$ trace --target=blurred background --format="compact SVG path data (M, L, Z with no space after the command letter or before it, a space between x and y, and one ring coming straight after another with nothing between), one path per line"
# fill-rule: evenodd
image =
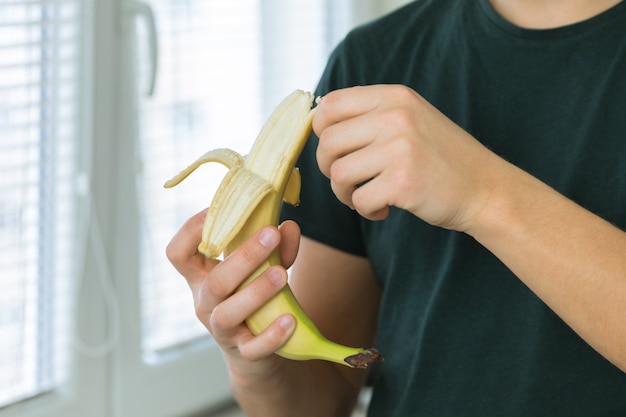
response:
M283 97L295 89L314 90L329 53L350 29L408 2L400 0L147 0L0 0L0 417L163 417L240 416L232 401L220 352L195 318L189 289L164 256L166 243L187 218L206 206L226 170L220 166L205 166L175 189L164 190L161 184L209 149L226 146L245 154L267 116Z

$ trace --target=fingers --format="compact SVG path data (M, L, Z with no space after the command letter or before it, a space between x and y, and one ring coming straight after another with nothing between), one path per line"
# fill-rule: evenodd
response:
M481 210L492 186L492 179L485 172L483 162L491 160L493 154L475 139L417 93L406 86L378 85L332 91L320 101L313 123L319 142L316 155L320 169L330 180L332 189L340 201L372 220L379 220L386 217L391 206L406 210L428 223L455 230L465 230L472 217Z
M295 318L289 315L280 316L258 336L254 336L245 324L246 319L269 301L287 285L288 276L285 267L278 265L270 266L253 281L240 290L240 285L264 263L278 246L282 254L282 261L287 268L295 259L299 244L300 232L298 225L292 221L285 222L279 229L271 226L262 228L233 252L223 261L208 260L196 249L201 239L201 233L205 213L201 212L189 219L172 239L166 250L168 258L187 280L192 291L197 316L224 350L237 352L234 357L243 357L249 360L261 359L273 353L286 342L295 329Z
M270 267L256 279L244 288L223 300L209 311L205 309L197 309L196 313L203 322L208 321L210 329L216 338L225 338L230 336L233 330L245 321L252 314L265 304L285 286L287 282L287 273L283 268L277 267Z
M348 96L342 89L329 94L319 106L314 119L314 123L319 140L316 156L319 168L324 175L331 178L331 167L335 161L370 145L376 136L379 125L371 115L369 108L357 106L353 108L348 106L344 109L349 101L343 96ZM360 113L361 109L364 113Z
M242 289L229 296L212 308L211 296L207 297L200 295L199 301L196 305L196 314L209 330L217 342L225 349L233 350L248 360L256 361L272 354L282 346L289 339L295 328L295 318L290 315L284 315L280 316L260 334L256 336L252 334L245 324L245 320L269 301L285 287L288 278L286 270L279 266L272 266L253 281ZM210 281L206 280L207 288Z
M279 265L271 266L243 289L239 289L242 282L256 270L270 255L278 245L286 247L299 239L299 229L294 222L287 222L280 231L273 227L262 228L222 262L215 266L193 292L197 316L224 349L234 349L249 360L256 360L267 356L274 352L284 344L295 328L295 319L290 316L279 318L260 335L254 336L245 325L245 320L266 303L287 285L287 270ZM291 250L287 256L287 262L293 262L297 248L297 242L295 248Z
M376 99L378 92L378 86L369 86L365 87L355 87L332 91L320 99L316 113L313 122L313 129L316 134L324 130L328 127L339 122L353 118L371 111L377 107L378 103Z
M386 156L378 150L379 146L373 145L356 151L346 155L334 161L330 167L330 174L331 186L335 194L340 201L355 210L355 203L353 200L353 193L374 179L382 172L385 167Z
M359 115L355 112L343 111L342 116L352 116L352 118L337 122L324 128L318 134L320 140L316 152L316 158L321 172L331 180L331 186L335 194L340 201L351 208L355 209L352 199L353 192L360 186L378 175L384 167L383 162L385 155L376 142L376 140L385 134L378 131L380 127L380 122L376 120L375 111ZM333 96L330 95L328 108L325 103L321 108L328 112L334 108ZM324 112L321 117L325 117ZM342 96L346 94L338 94Z
M235 293L236 289L269 257L280 241L280 234L275 227L264 227L227 257L224 261L216 265L203 280L200 287L194 292L197 314L202 320L204 313L210 313L219 304Z
M206 213L206 208L192 217L184 223L184 224L174 236L169 243L166 249L166 254L169 260L176 266L181 266L188 259L196 254L198 246L201 240L201 233Z
M217 263L208 259L198 252L198 246L201 240L201 236L206 210L203 210L189 219L173 237L166 248L166 256L179 273L186 278L190 286L204 278L207 265L213 265Z
M237 350L242 356L251 361L256 361L272 355L281 347L285 344L295 329L295 317L286 314L279 317L259 335L255 337L250 334L240 339L240 343L237 346Z
M372 186L358 190L365 184L371 182L390 165L387 148L390 129L397 129L397 125L388 126L391 113L384 107L388 105L390 96L399 95L398 91L404 91L404 87L390 86L368 86L350 88L333 91L323 98L319 104L313 123L319 141L316 156L320 171L331 180L331 186L338 199L352 209L356 209L367 218L378 218L388 211L388 201L381 201L380 206L371 208L359 207L353 201L354 194L363 195L363 190L370 190ZM389 194L385 191L378 199Z
M316 154L318 165L322 173L326 176L330 178L332 174L331 169L334 162L346 156L365 148L370 145L378 135L378 126L372 122L372 118L370 114L362 115L328 127L319 134L319 142Z
M286 268L289 268L294 262L299 249L300 237L300 227L293 221L287 220L278 227L281 234L281 238L279 246L279 252L281 260L281 264Z
M355 210L362 216L368 220L377 221L383 220L387 218L389 214L389 204L386 198L386 194L381 191L372 191L372 189L378 188L380 182L376 179L358 188L352 193L350 197Z
M409 194L417 172L415 164L423 150L419 137L421 119L416 116L420 113L421 100L414 91L404 86L378 85L343 89L331 92L320 103L314 119L314 127L319 138L316 157L320 169L330 180L332 190L340 201L370 220L380 220L387 217L390 205L408 209L405 194Z

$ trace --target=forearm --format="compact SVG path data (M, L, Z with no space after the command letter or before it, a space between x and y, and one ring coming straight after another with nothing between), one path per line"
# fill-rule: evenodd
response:
M494 164L499 175L490 198L468 232L503 261L518 277L586 341L600 353L626 373L626 233L569 200L536 179L501 160Z
M350 415L356 401L358 393L333 364L321 361L298 361L284 360L282 365L272 378L266 378L252 383L238 380L231 372L231 385L233 393L237 401L248 417L272 417L313 416L346 417ZM362 373L362 371L350 369L348 371Z

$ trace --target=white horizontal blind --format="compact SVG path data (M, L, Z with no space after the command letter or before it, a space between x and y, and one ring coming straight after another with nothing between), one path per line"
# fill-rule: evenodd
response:
M54 388L59 385L68 372L69 321L73 251L73 188L72 181L75 140L78 50L79 0L54 1L2 0L0 4L0 407Z
M209 149L227 146L245 155L256 136L264 120L283 97L295 89L313 90L331 47L342 33L330 24L339 22L330 15L332 9L345 10L345 1L312 0L307 2L294 2L286 0L188 0L182 1L152 0L159 37L159 69L155 96L142 99L140 109L139 146L140 151L139 200L143 224L141 276L144 355L148 355L208 335L194 315L190 292L183 279L169 264L164 255L167 242L188 218L208 205L225 171L224 167L215 164L203 166L176 188L164 191L161 184ZM148 67L139 70L139 78L146 81ZM139 58L142 63L148 62L146 50Z

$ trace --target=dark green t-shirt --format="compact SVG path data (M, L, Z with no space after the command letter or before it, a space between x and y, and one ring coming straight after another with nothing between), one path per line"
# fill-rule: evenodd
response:
M345 251L370 258L383 293L378 326L378 346L386 357L376 381L369 415L384 417L402 416L449 417L626 416L626 375L589 347L493 255L467 235L434 227L402 210L392 209L387 220L370 223L337 201L315 161L316 138L312 136L299 163L303 180L301 206L283 209L283 217L297 220L305 235ZM351 32L332 54L317 91L319 95L341 87L382 83L398 83L410 86L492 150L620 228L626 228L626 1L585 22L549 30L525 30L504 21L485 0L421 0Z

